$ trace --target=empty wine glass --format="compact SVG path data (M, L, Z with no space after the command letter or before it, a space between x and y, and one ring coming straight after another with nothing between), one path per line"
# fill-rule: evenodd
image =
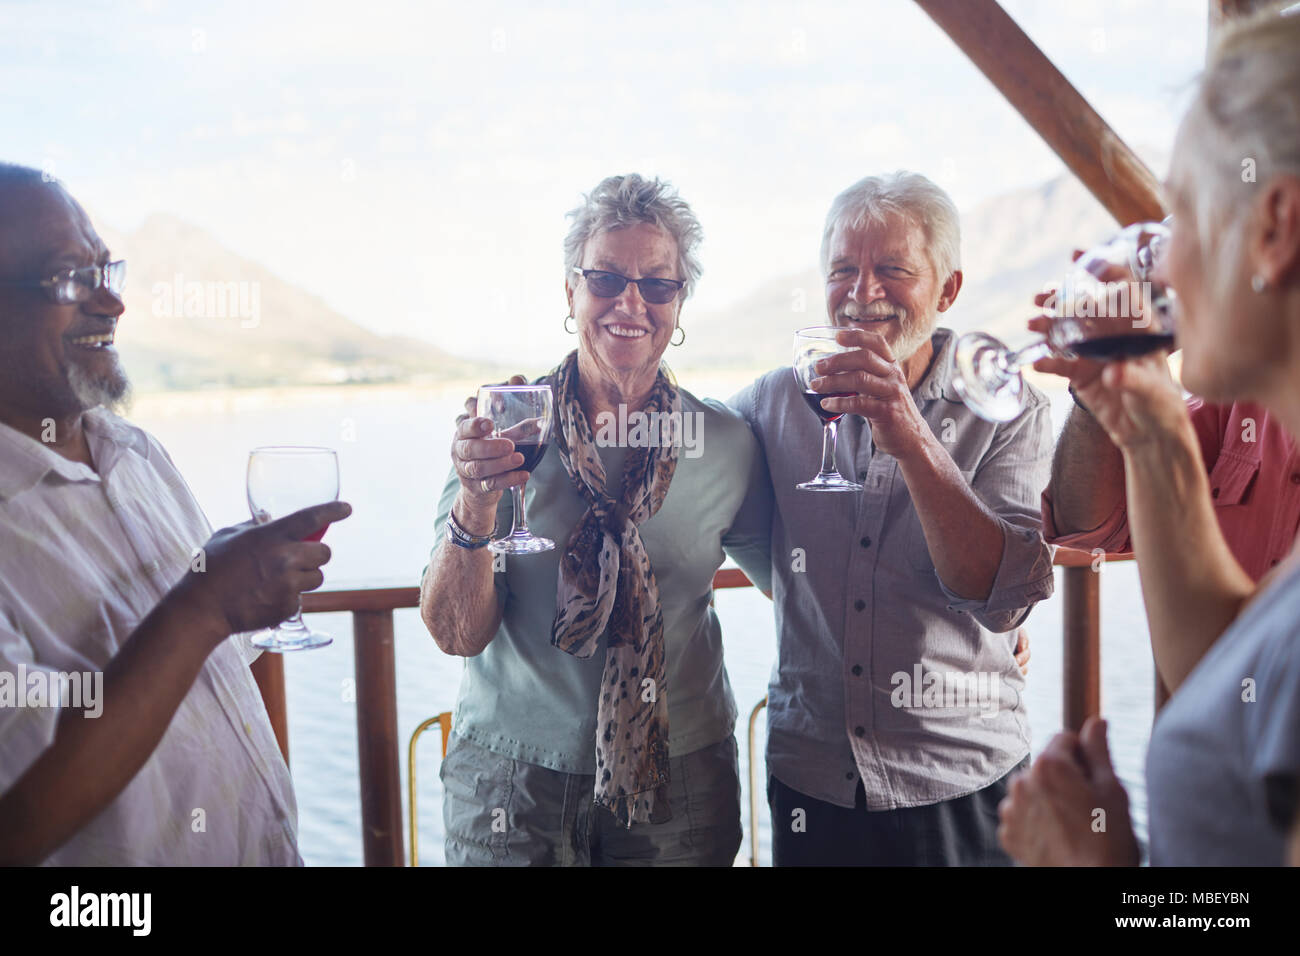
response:
M549 445L553 423L553 393L550 385L524 385L520 386L488 386L480 389L477 398L477 415L491 420L494 426L493 437L508 438L514 442L516 451L525 457L519 469L531 473L541 461ZM518 485L511 488L514 514L512 530L506 537L489 542L488 548L496 553L517 554L533 554L551 550L556 546L552 540L533 535L528 528L524 500L524 485Z
M246 479L247 497L252 516L258 524L264 524L305 508L337 500L339 493L339 469L335 451L324 447L268 446L253 449L250 453ZM276 627L259 632L251 638L253 645L272 652L294 651L325 646L332 643L332 637L307 627L302 618L300 598L298 610L288 619ZM320 541L328 526L324 526L304 540Z
M1170 230L1164 223L1146 222L1131 224L1107 242L1088 251L1075 261L1060 289L1051 298L1051 322L1046 337L1015 352L987 333L973 332L962 336L955 345L953 385L961 399L980 417L993 422L1011 421L1021 413L1027 398L1021 369L1050 354L1106 360L1127 358L1173 347L1175 335L1175 295L1159 276L1160 259L1167 251Z
M794 339L794 357L793 372L805 401L823 424L823 449L821 469L815 478L795 486L800 490L839 492L861 491L863 486L840 475L835 464L835 455L837 435L837 423L844 413L824 410L820 403L823 398L852 396L852 392L818 393L811 388L810 382L820 375L812 368L817 361L830 355L853 350L849 347L840 345L835 338L840 329L833 327L810 327L796 331Z

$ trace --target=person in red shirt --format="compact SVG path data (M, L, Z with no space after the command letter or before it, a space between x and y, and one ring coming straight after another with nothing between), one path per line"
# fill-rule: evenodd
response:
M1244 571L1257 582L1289 553L1300 527L1300 455L1291 436L1264 407L1249 401L1217 406L1195 398L1188 400L1188 410L1209 479L1216 517L1225 541ZM1084 407L1077 404L1067 419L1057 445L1049 487L1042 494L1042 514L1045 538L1049 543L1087 551L1100 549L1109 554L1128 554L1133 551L1128 523L1123 458L1100 425ZM1059 360L1048 359L1039 364L1045 371L1065 371ZM1080 360L1071 370L1077 379L1090 379Z

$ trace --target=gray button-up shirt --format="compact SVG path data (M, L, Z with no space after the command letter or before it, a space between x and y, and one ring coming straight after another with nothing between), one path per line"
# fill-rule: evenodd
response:
M813 477L820 463L822 427L803 399L789 367L769 372L729 402L749 421L764 451L772 487L754 487L742 512L749 523L771 522L771 560L767 567L752 567L752 557L735 556L759 586L773 591L779 654L768 697L768 771L790 787L820 800L851 808L860 776L870 810L926 805L975 792L1003 776L1027 755L1030 743L1022 677L1013 659L1014 629L1053 588L1051 552L1040 534L1039 494L1049 481L1052 437L1048 399L1030 386L1026 412L1010 423L992 424L975 417L951 388L953 333L938 328L932 338L936 358L913 394L919 410L971 486L1002 524L1003 544L1000 567L987 600L964 600L947 589L937 573L897 459L873 448L870 424L857 415L840 419L836 465L866 487L856 494L798 491L794 486Z

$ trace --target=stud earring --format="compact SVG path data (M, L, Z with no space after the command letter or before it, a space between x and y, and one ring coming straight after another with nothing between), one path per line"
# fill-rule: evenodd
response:
M1252 276L1251 283L1251 289L1257 293L1263 293L1268 287L1268 282L1262 274L1257 273Z

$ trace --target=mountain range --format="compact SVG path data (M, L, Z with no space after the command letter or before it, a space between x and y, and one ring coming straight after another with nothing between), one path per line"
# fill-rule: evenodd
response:
M100 230L115 254L129 260L124 316L119 326L116 344L137 391L207 388L393 382L432 382L458 377L491 375L494 370L482 362L457 357L419 339L377 335L328 307L320 298L279 277L260 264L237 255L200 228L169 215L155 214L130 233Z
M138 390L389 382L425 383L468 376L490 381L502 371L480 360L456 356L420 339L377 335L327 306L320 298L230 250L200 228L169 215L154 214L129 234L104 230L104 239L130 261L126 294L127 312L119 329L118 348ZM939 321L959 332L980 328L1013 343L1028 338L1023 321L1032 313L1032 296L1064 274L1072 248L1083 248L1115 231L1117 225L1074 177L1064 173L1051 181L994 197L962 215L963 287L954 306ZM672 358L675 369L765 369L789 363L792 331L826 322L822 279L815 268L766 281L727 309L682 313L689 340Z

